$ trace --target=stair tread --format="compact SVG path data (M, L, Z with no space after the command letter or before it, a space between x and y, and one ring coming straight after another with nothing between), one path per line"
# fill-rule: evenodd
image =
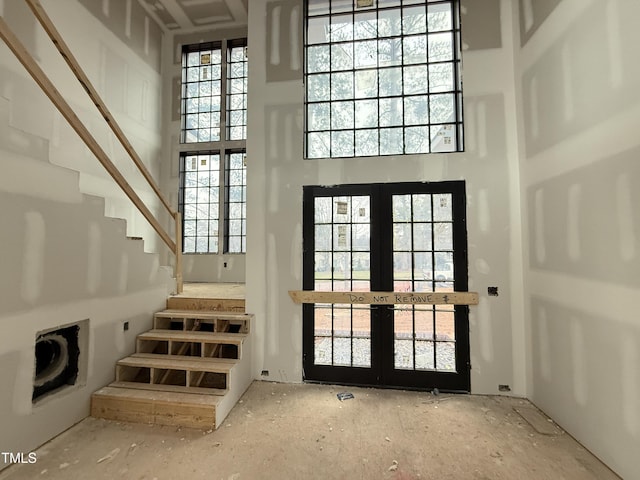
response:
M108 385L111 387L126 389L147 390L152 391L189 394L194 395L208 395L223 396L229 391L226 389L211 388L201 387L189 387L177 385L151 384L147 384L134 382L120 381L115 381Z
M195 331L187 331L160 329L154 329L138 335L138 339L147 340L172 340L188 342L211 342L228 343L241 344L243 340L247 337L247 334L241 333L217 332Z
M228 373L231 369L238 361L237 359L219 358L208 358L146 353L136 353L118 361L116 365L126 366L167 369L211 372Z
M191 310L186 310L168 309L156 313L155 316L162 318L178 318L201 319L211 319L234 320L249 320L253 315L245 313L223 312L214 312Z
M128 388L123 388L109 385L100 389L92 394L95 396L104 396L115 397L123 399L132 399L140 401L148 401L168 403L188 404L214 407L219 403L220 396L216 395L200 395L189 393L161 391L144 389Z

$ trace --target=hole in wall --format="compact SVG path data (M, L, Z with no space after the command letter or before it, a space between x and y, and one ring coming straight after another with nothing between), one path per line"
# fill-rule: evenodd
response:
M58 391L67 386L75 385L78 378L79 368L80 344L79 340L80 324L68 326L45 332L39 332L36 337L35 348L35 370L32 399L34 403L43 397Z

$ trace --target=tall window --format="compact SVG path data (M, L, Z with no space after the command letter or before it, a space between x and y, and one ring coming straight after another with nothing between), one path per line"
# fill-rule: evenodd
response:
M458 0L307 0L305 38L305 82L306 104L305 127L305 154L306 158L351 157L463 151L462 118L462 97L460 73L460 29Z
M180 159L180 209L183 215L183 253L244 253L246 246L246 166L247 72L246 39L184 46L183 50L182 71L181 136Z
M183 252L188 253L217 253L219 242L220 180L220 153L204 152L190 154L181 154L181 178L180 201L183 218Z

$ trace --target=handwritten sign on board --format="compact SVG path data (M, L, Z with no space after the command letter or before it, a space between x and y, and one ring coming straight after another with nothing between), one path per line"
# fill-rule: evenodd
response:
M417 304L440 305L444 304L457 305L478 305L478 294L475 292L358 292L354 291L338 292L314 291L289 291L289 295L295 303L328 303L351 304L387 305L396 304Z

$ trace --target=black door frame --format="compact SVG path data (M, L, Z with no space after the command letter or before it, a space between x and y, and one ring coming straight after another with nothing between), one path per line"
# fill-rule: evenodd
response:
M425 182L354 184L330 186L304 186L303 195L303 290L314 290L314 255L315 251L314 220L314 198L321 197L368 195L371 200L371 237L370 241L371 261L370 266L372 291L393 291L393 258L393 234L391 228L385 228L391 217L392 195L407 193L452 193L454 271L454 291L468 291L466 211L465 181L446 181L441 182ZM456 372L424 370L403 370L394 368L394 347L393 305L371 305L371 368L321 365L314 365L314 304L303 304L303 379L308 382L325 382L355 385L428 390L435 388L445 391L470 392L470 360L468 306L459 304L455 308Z

